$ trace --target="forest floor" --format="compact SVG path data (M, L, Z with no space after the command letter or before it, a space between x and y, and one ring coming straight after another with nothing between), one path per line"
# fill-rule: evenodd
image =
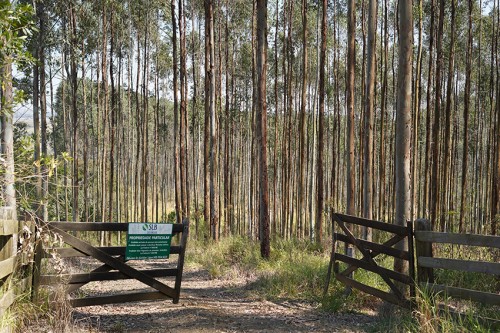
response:
M255 281L248 277L212 279L206 270L187 266L184 271L180 302L174 305L171 300L139 302L86 307L72 309L72 332L215 332L365 332L369 331L371 326L379 320L376 312L370 309L362 312L336 313L322 311L317 305L298 301L283 299L270 301L250 295ZM119 292L145 290L145 285L135 280L121 280L109 282L91 283L82 288L85 294L100 295ZM153 268L157 263L149 263L147 268ZM138 262L139 267L145 265ZM174 285L171 281L166 284Z

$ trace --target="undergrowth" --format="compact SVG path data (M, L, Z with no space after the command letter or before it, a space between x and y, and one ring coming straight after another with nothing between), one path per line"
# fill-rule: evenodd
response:
M498 319L500 315L499 307L486 306L460 301L460 310L464 312L464 316L457 318L448 308L456 308L455 302L441 294L433 295L426 290L418 290L414 308L410 311L384 304L378 299L354 289L347 293L343 284L337 281L332 276L327 295L323 296L329 260L330 249L318 246L308 241L290 240L274 240L271 245L271 256L269 260L265 260L260 257L259 243L240 237L229 237L221 240L217 243L191 241L188 247L187 260L188 264L206 269L212 278L223 278L227 279L246 278L249 284L247 291L249 296L274 300L298 300L317 303L322 310L332 312L361 311L372 309L378 312L380 320L370 329L374 332L422 332L426 333L471 332L495 332L488 324L477 319L478 315ZM362 270L356 270L355 279L360 282L388 292L388 287L378 275ZM445 280L451 279L460 280L462 284L474 286L485 283L492 287L492 281L483 279L479 276L464 277L448 272L438 278ZM386 258L382 257L377 259L380 265L389 267L393 264ZM441 306L443 310L437 310Z

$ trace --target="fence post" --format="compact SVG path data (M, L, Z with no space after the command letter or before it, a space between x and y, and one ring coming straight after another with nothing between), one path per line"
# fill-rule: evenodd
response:
M429 268L422 267L418 265L419 260L417 259L420 257L433 257L432 244L431 242L420 241L417 239L415 239L416 250L417 264L417 279L418 283L428 282L433 284L434 280L433 269ZM432 231L432 226L430 221L426 219L416 219L414 228L415 232L422 231Z

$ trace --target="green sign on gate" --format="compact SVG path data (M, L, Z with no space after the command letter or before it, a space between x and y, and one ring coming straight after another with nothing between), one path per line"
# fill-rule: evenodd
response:
M148 259L164 259L169 258L173 224L145 223L129 223L128 225L127 242L125 260Z

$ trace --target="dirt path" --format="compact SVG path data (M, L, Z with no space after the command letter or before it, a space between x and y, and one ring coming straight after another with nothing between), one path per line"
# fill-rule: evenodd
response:
M357 314L353 313L339 314L325 313L311 304L283 300L275 302L248 298L247 294L252 282L243 279L221 280L211 280L205 271L187 267L184 274L180 303L175 305L170 301L151 301L79 308L74 309L73 316L75 324L80 328L76 331L94 332L236 332L366 332L376 319L375 314ZM141 283L124 280L111 282L90 284L84 287L85 294L105 294L112 290L140 290L145 287Z

